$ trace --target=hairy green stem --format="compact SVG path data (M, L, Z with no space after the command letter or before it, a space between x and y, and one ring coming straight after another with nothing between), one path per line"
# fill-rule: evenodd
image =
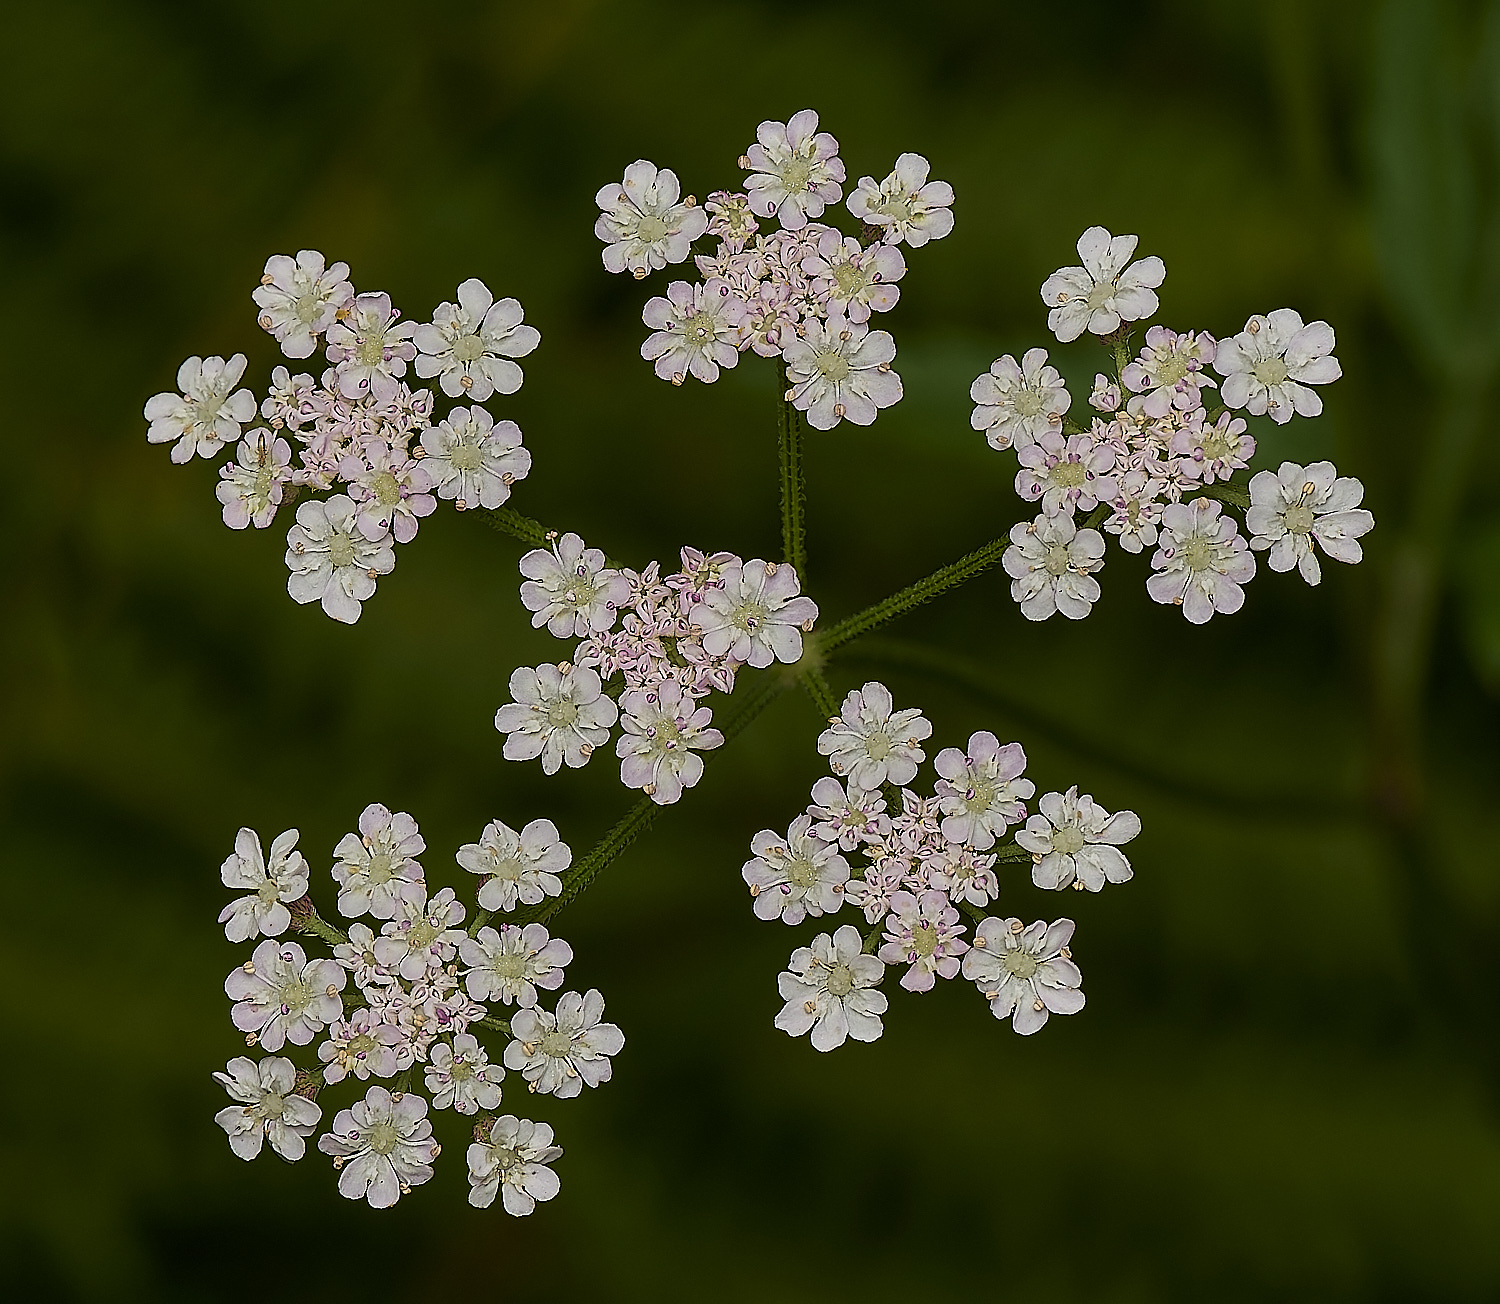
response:
M799 672L798 679L825 721L839 716L839 704L821 669L814 665L809 665Z
M806 587L805 486L803 463L804 424L800 414L786 397L788 386L785 368L781 370L782 388L779 400L778 424L783 552L784 560L795 569L805 591Z
M346 944L348 940L347 935L323 919L310 900L306 900L306 905L294 915L294 922L299 931L309 935L316 936L332 945Z
M550 536L556 532L550 531L542 523L519 512L508 505L493 509L481 509L496 529L534 547L547 547L550 543Z

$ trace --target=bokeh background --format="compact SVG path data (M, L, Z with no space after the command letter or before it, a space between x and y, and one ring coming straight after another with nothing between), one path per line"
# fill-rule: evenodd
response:
M0 326L10 542L0 555L0 1038L0 1263L15 1300L221 1300L250 1290L434 1299L634 1299L1473 1300L1500 1298L1500 949L1500 535L1490 403L1500 342L1500 33L1493 7L1447 0L1087 3L398 3L393 0L53 0L0 13ZM569 982L602 987L629 1040L610 1085L571 1103L505 1096L559 1130L563 1196L525 1221L466 1207L461 1124L444 1117L438 1177L385 1215L338 1199L326 1157L241 1164L210 1119L223 1100L208 1075L239 1050L220 983L240 955L214 924L235 829L297 827L316 871L368 801L414 812L427 835L429 882L466 886L450 855L491 819L549 817L582 850L629 805L608 761L554 778L504 762L491 719L511 667L560 655L517 602L517 543L444 507L350 629L286 598L283 530L226 531L206 462L178 468L146 440L140 410L188 354L247 352L257 388L277 360L248 299L267 254L316 246L421 321L470 274L521 300L544 336L520 394L489 406L520 423L536 461L514 504L631 560L671 559L682 543L772 557L778 552L773 369L752 356L715 386L666 387L637 356L646 286L602 272L591 196L638 156L675 168L696 194L734 185L756 122L813 105L842 144L852 181L916 149L957 189L955 234L912 255L892 328L908 397L874 424L810 439L811 591L835 619L999 533L1021 516L1011 461L969 430L967 385L998 353L1050 342L1036 288L1092 222L1135 233L1168 264L1161 321L1223 334L1283 304L1334 323L1345 373L1320 420L1264 429L1258 466L1328 457L1364 481L1379 524L1359 569L1329 564L1320 590L1262 569L1243 613L1197 630L1144 595L1145 562L1111 550L1103 601L1087 624L1028 625L991 574L832 664L838 693L878 675L935 721L938 747L984 727L1025 742L1039 784L1083 788L1144 818L1131 886L1060 903L1010 875L1007 910L1073 913L1089 1008L1024 1040L992 1021L969 983L893 1000L884 1040L823 1056L773 1030L776 971L808 934L754 921L737 871L756 829L787 824L819 769L813 708L787 695L559 923L579 954ZM1085 343L1056 350L1081 404L1100 356Z

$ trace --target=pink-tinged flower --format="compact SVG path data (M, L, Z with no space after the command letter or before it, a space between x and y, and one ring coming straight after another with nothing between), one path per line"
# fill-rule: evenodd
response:
M521 602L532 614L533 627L545 626L557 638L581 637L610 629L615 622L617 609L629 600L629 582L619 570L606 567L603 551L587 547L579 535L569 532L554 540L551 549L535 549L523 555L518 566L526 580L520 587Z
M830 134L818 131L818 113L806 108L793 115L787 123L764 121L757 128L757 140L741 159L741 166L752 171L745 183L751 210L761 217L777 217L784 228L795 231L822 214L826 205L838 202L843 194L841 184L846 176L837 141Z
M1277 472L1261 471L1250 480L1251 505L1246 514L1246 525L1252 536L1249 547L1258 551L1269 550L1268 563L1273 571L1284 572L1295 567L1310 586L1320 583L1321 568L1314 550L1314 542L1331 558L1353 565L1362 559L1362 547L1358 539L1375 527L1374 515L1360 507L1364 490L1359 479L1338 476L1333 463L1324 461L1304 467L1284 461Z
M516 392L523 383L523 371L512 359L527 356L540 344L540 331L523 322L524 314L520 301L510 297L496 301L487 286L477 278L469 278L457 288L457 303L443 303L435 310L432 322L415 329L416 374L423 379L437 377L444 394L482 402L495 393L506 395Z
M513 911L518 903L534 906L548 896L559 896L562 884L558 877L572 862L571 848L560 840L556 826L549 819L537 819L526 824L519 834L497 819L487 825L478 842L462 846L455 857L459 866L469 872L485 876L477 895L478 904L486 911Z
M800 582L793 566L754 559L747 563L723 567L717 586L707 589L692 618L701 633L702 648L712 657L725 657L760 669L777 660L789 664L801 659L804 632L810 630L818 615L818 607L810 597L800 595Z
M799 316L796 297L788 285L774 280L765 280L750 290L746 299L747 313L741 324L741 348L749 348L762 357L780 357L785 344L795 338Z
M905 888L909 862L900 857L881 857L865 869L863 877L851 879L846 887L845 899L863 911L867 922L871 924L879 922L889 912L894 895Z
M1194 624L1204 624L1217 612L1229 614L1239 610L1245 600L1243 587L1255 574L1255 561L1233 518L1223 515L1220 502L1202 497L1188 504L1174 503L1163 511L1159 548L1151 560L1156 573L1147 580L1148 593L1157 603L1181 605L1186 618Z
M409 456L404 447L368 439L357 452L345 458L339 472L349 486L349 498L357 504L357 523L362 534L371 541L378 541L389 535L398 543L409 543L417 531L420 519L436 510L436 498L429 492L433 482L424 467Z
M938 978L951 979L959 974L962 954L970 947L960 936L966 929L959 923L959 915L942 891L928 890L918 897L904 891L892 894L883 943L876 954L887 964L905 963L910 966L900 980L902 987L914 992L930 991Z
M423 455L422 466L430 477L439 499L454 500L458 510L480 507L493 510L508 501L513 483L527 476L532 464L532 453L522 445L521 429L511 420L494 421L490 414L477 404L472 407L455 406L442 422L422 432L420 443Z
M998 898L1000 891L999 881L994 869L997 859L996 855L977 852L969 848L964 848L943 865L941 885L934 880L933 886L942 888L955 905L966 904L982 908Z
M1110 334L1123 322L1143 319L1155 313L1160 303L1154 291L1165 279L1165 266L1160 258L1153 255L1128 266L1138 243L1137 235L1112 236L1103 226L1089 227L1076 244L1083 266L1062 268L1048 277L1041 288L1041 296L1049 308L1048 326L1062 343L1071 342L1087 330L1097 335Z
M290 925L291 917L285 903L298 900L307 893L310 872L305 858L295 849L299 834L295 829L283 831L273 841L268 858L264 857L258 833L248 828L241 828L236 837L235 850L221 865L221 879L226 887L248 890L252 894L238 898L225 907L217 921L225 925L225 937L232 942L245 941L259 933L269 937L279 936Z
M1102 591L1092 574L1104 566L1104 538L1094 529L1078 529L1070 514L1049 515L1044 512L1032 521L1017 523L1010 531L1011 544L1002 556L1002 566L1012 579L1011 594L1028 620L1042 621L1058 610L1069 619L1078 620L1087 617Z
M287 440L273 436L271 431L262 428L251 431L241 440L236 453L237 460L224 464L220 469L220 482L216 487L216 496L223 506L223 522L232 529L241 529L253 524L256 529L268 527L285 495L283 487L293 479L290 463L291 449Z
M903 397L902 379L890 368L897 351L890 333L847 321L842 313L831 309L826 320L810 319L802 324L802 334L786 343L782 351L789 387L786 396L815 429L829 430L845 419L861 427L872 424L879 410L891 406Z
M1178 456L1180 465L1185 472L1209 485L1216 480L1228 481L1236 470L1245 469L1256 448L1256 441L1247 431L1247 422L1225 411L1213 422L1195 422L1177 431L1171 443L1171 451Z
M600 189L595 198L601 214L595 225L595 233L606 245L602 253L605 268L612 273L628 271L637 279L642 279L651 271L686 260L692 243L708 228L709 216L690 199L680 203L680 186L676 174L669 169L659 169L647 160L639 160L626 168L622 183L611 183Z
M374 952L381 966L410 982L426 979L431 971L439 969L453 960L464 934L459 926L465 917L465 907L457 901L453 888L443 888L428 901L416 894L397 897L397 915L382 927L382 935L374 944Z
M1214 366L1224 379L1220 394L1227 408L1245 408L1253 415L1269 415L1280 425L1289 421L1294 412L1307 418L1319 415L1323 408L1322 398L1309 386L1330 383L1342 375L1340 363L1331 353L1335 346L1335 331L1323 320L1304 325L1300 315L1290 309L1279 309L1266 316L1252 315L1241 333L1218 343Z
M1121 407L1122 395L1119 385L1102 373L1096 373L1094 384L1088 401L1095 410L1104 413L1113 413Z
M498 1192L502 1194L502 1208L512 1216L527 1216L533 1212L537 1203L552 1200L560 1189L560 1181L547 1165L562 1157L563 1149L553 1144L554 1131L549 1125L505 1114L490 1123L488 1143L476 1141L468 1147L469 1204L477 1208L490 1208Z
M892 695L882 683L872 681L845 696L839 717L818 737L818 753L829 757L831 770L864 790L876 790L886 783L900 785L910 782L926 754L918 744L931 735L932 727L917 707L894 711Z
M363 1082L371 1077L389 1078L398 1071L397 1047L406 1040L399 1028L383 1021L380 1016L369 1009L359 1009L341 1021L330 1024L327 1039L319 1047L319 1059L324 1063L323 1076L326 1083L335 1084L351 1074Z
M340 1017L342 1005L339 993L345 985L347 975L335 960L327 959L308 960L300 945L266 940L256 947L251 960L231 972L225 983L225 992L235 1004L232 1011L234 1025L268 1050L277 1051L287 1042L306 1046L321 1028Z
M356 984L368 997L371 988L388 987L397 982L396 975L380 965L374 951L375 935L369 927L361 923L353 923L348 930L348 942L334 945L333 956L343 968L354 976Z
M372 1208L386 1208L395 1204L401 1195L430 1179L440 1147L433 1139L426 1100L412 1092L393 1093L378 1085L371 1088L364 1099L338 1114L331 1131L320 1138L319 1149L334 1157L335 1168L340 1169L339 1192L349 1199L366 1199Z
M343 261L327 266L323 255L317 250L300 250L295 259L285 255L273 255L267 260L261 282L251 296L261 310L257 323L277 340L285 356L296 359L310 358L317 346L317 340L354 301L354 290L348 279L349 268Z
M695 749L715 749L724 743L723 733L710 726L712 711L695 703L676 682L666 682L654 687L627 690L620 699L622 733L616 743L616 754L621 760L621 780L627 787L640 789L660 806L678 801L684 789L697 785L705 765Z
M1106 883L1124 883L1134 875L1129 861L1117 847L1131 840L1141 832L1141 821L1132 810L1111 814L1073 786L1064 794L1049 792L1039 800L1039 814L1032 816L1016 835L1017 844L1033 854L1033 882L1040 888L1058 891L1071 885L1098 893Z
M326 414L333 396L317 385L312 376L304 373L292 375L284 365L273 369L267 396L260 406L261 415L275 430L288 429L295 431Z
M905 259L894 245L877 243L864 250L859 241L830 228L819 237L815 253L802 261L801 268L811 279L811 291L828 309L843 313L851 323L865 323L873 311L887 311L894 307L900 296L898 282L906 271Z
M547 929L538 922L524 926L503 925L497 930L490 927L481 928L475 937L463 939L460 945L466 987L470 996L477 1001L498 1000L523 1007L536 1005L539 989L553 990L562 985L565 966L573 960L573 949L564 939L550 937Z
M1049 925L1042 920L1025 927L1019 919L989 917L977 925L974 945L963 959L963 976L977 984L997 1019L1011 1018L1014 1031L1027 1036L1042 1028L1051 1013L1074 1014L1084 1007L1080 972L1072 960L1068 945L1076 924L1064 918Z
M851 1037L860 1042L873 1042L884 1033L880 1016L889 1007L886 995L878 990L886 966L878 957L862 953L862 940L856 927L844 925L831 934L816 935L810 946L797 949L791 955L788 970L779 975L778 990L786 1004L775 1019L775 1026L795 1037L811 1032L811 1044L820 1052L832 1051Z
M1046 515L1092 510L1100 500L1111 501L1118 489L1111 473L1115 470L1115 451L1108 443L1099 443L1089 434L1063 435L1059 430L1051 429L1039 436L1035 443L1021 450L1017 456L1021 466L1016 479L1016 492L1026 501L1039 502Z
M363 602L374 594L377 576L390 573L395 565L394 551L387 540L369 540L359 527L358 510L349 497L340 494L323 501L306 501L297 506L296 523L289 532L285 561L289 568L288 593L299 604L319 601L327 616L351 625L359 619Z
M971 735L966 753L957 748L946 748L937 755L934 768L941 777L936 789L943 817L941 835L950 842L964 843L980 851L988 850L1005 831L1008 825L1025 819L1025 801L1033 795L1036 786L1024 776L1028 758L1019 742L1002 745L991 731L977 731Z
M193 456L212 457L225 445L239 440L242 426L253 420L257 411L254 397L249 389L234 390L246 367L246 356L237 353L227 360L220 357L190 357L182 363L176 376L180 393L157 393L144 406L144 417L151 423L146 436L151 443L174 443L170 459L176 463L187 463Z
M259 1064L245 1056L229 1060L224 1073L214 1072L213 1077L237 1103L216 1113L215 1122L226 1131L231 1149L239 1157L248 1161L258 1156L266 1139L280 1157L294 1163L305 1154L305 1139L314 1132L322 1111L313 1101L294 1093L295 1067L289 1059L273 1056L262 1059Z
M679 386L689 374L708 384L717 380L720 368L732 368L737 364L748 307L725 280L714 278L702 283L674 282L669 285L666 296L649 299L642 313L644 323L654 331L641 346L642 359L653 362L657 376Z
M335 847L336 862L331 873L340 887L338 906L344 917L356 918L367 913L380 920L396 917L401 900L425 902L426 890L423 868L415 858L426 849L416 822L408 813L393 813L381 804L372 803L360 813L357 833L346 834Z
M1111 503L1112 515L1104 524L1104 530L1118 537L1120 545L1125 551L1135 554L1157 543L1159 525L1165 505L1161 500L1168 488L1167 481L1152 476L1144 469L1132 469L1117 478L1116 495Z
M399 378L405 375L407 364L416 357L416 348L412 340L417 324L399 321L388 294L381 292L359 294L345 317L328 328L326 356L337 371L330 386L347 399L361 399L371 395L384 402L395 395Z
M458 1033L450 1043L440 1042L432 1047L424 1077L426 1089L433 1094L433 1108L451 1108L460 1114L468 1115L498 1107L501 1097L501 1084L505 1073L503 1065L489 1062L487 1054L472 1034Z
M603 694L599 673L589 667L543 664L534 668L518 667L508 681L514 701L497 709L495 729L507 735L503 751L506 760L525 761L540 757L545 774L554 774L563 764L576 769L586 764L596 748L604 744L619 715L615 701Z
M813 820L811 831L814 836L845 851L851 851L863 844L874 842L889 836L892 823L886 813L886 802L879 790L867 791L851 783L844 785L831 776L823 776L816 781L811 790L812 803L806 812Z
M584 1084L594 1088L612 1077L611 1057L622 1051L625 1039L618 1026L602 1021L605 1004L602 995L592 988L584 995L569 991L559 999L554 1013L535 1006L519 1010L511 1020L513 1039L506 1047L503 1061L508 1069L521 1072L534 1091L567 1099L579 1095Z
M1071 397L1059 372L1047 363L1047 350L1035 348L1027 351L1019 365L1011 355L1003 355L972 383L969 395L976 405L970 422L974 429L985 433L990 445L999 451L1013 446L1022 451L1050 432L1060 432L1063 416L1071 406Z
M1207 332L1180 334L1160 326L1152 326L1146 333L1145 345L1137 358L1123 369L1120 381L1133 393L1141 395L1144 413L1155 418L1165 418L1173 407L1186 412L1202 407L1202 386L1216 387L1217 382L1204 370L1216 359L1217 341Z
M907 152L900 155L891 174L878 184L870 177L862 177L846 203L850 213L865 224L881 228L882 239L891 244L906 243L914 248L944 237L953 229L954 219L951 209L955 197L951 185L942 181L929 181L930 164L922 155Z
M760 227L751 211L748 196L739 192L718 191L709 194L704 206L708 216L707 233L720 238L724 245L722 252L739 252Z
M811 817L804 814L793 821L784 839L770 830L762 830L751 842L754 858L744 864L741 875L750 889L755 915L764 920L779 918L794 926L810 915L816 917L837 911L843 905L843 892L850 875L849 865L839 853L837 842L824 841L811 832Z

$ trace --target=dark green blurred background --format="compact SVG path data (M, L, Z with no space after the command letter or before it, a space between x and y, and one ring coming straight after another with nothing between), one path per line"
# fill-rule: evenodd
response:
M0 1266L8 1298L221 1300L255 1292L408 1299L1449 1300L1500 1299L1499 848L1500 536L1490 404L1500 322L1500 46L1489 8L1448 2L749 4L49 0L0 15L0 300L10 532L0 610L0 845L9 915L0 944ZM1162 321L1221 334L1284 304L1335 324L1345 373L1320 420L1264 431L1260 465L1328 457L1364 480L1379 523L1358 570L1330 564L1319 591L1261 569L1243 614L1197 629L1145 597L1146 562L1111 550L1103 601L1087 624L1027 625L993 574L830 667L837 692L878 674L934 720L938 747L985 727L1024 741L1040 785L1083 787L1144 819L1131 886L1058 902L1011 874L1002 902L1015 914L1074 913L1089 1008L1024 1040L992 1020L968 983L894 1000L883 1041L822 1056L774 1031L776 971L810 933L756 922L737 873L754 830L788 823L820 768L811 706L786 696L563 918L576 984L601 986L629 1041L612 1084L575 1102L505 1099L558 1127L563 1196L525 1221L466 1207L461 1127L442 1119L439 1176L385 1215L340 1200L327 1159L236 1161L211 1118L223 1099L207 1075L240 1049L220 983L240 954L213 924L234 829L299 827L327 907L329 851L370 800L414 812L429 839L429 882L461 884L451 853L490 820L550 816L581 850L629 804L609 760L554 779L503 761L491 720L511 667L561 654L518 605L517 544L446 508L428 521L352 630L285 596L284 529L226 531L205 462L178 468L146 440L140 409L188 353L248 353L258 389L277 359L248 298L268 253L318 247L421 321L470 274L521 300L544 336L520 395L489 407L520 422L536 463L514 504L629 559L672 558L679 544L777 555L773 372L753 355L715 386L666 387L637 356L646 286L602 272L591 195L637 156L674 168L695 194L733 185L756 123L812 104L841 142L851 181L917 149L957 191L955 234L913 254L892 328L908 397L874 425L810 439L811 591L834 619L999 533L1024 514L1003 458L968 428L967 385L999 352L1050 343L1036 289L1091 222L1134 233L1168 264ZM1081 405L1099 356L1084 344L1058 351Z

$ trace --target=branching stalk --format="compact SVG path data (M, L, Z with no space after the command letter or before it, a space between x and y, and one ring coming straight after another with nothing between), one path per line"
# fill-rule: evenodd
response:
M778 421L783 549L784 559L792 565L806 590L805 484L803 464L803 443L805 428L801 415L785 397L789 385L784 367L781 372L782 387L779 403Z

